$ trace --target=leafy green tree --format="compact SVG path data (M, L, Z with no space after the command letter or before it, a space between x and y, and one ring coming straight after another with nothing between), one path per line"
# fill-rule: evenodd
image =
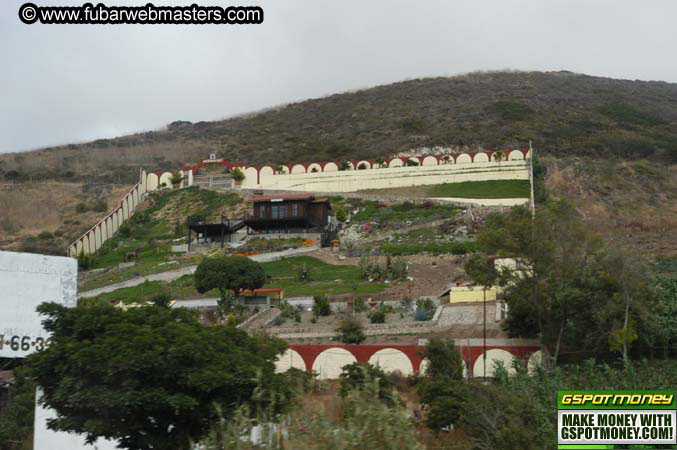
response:
M42 404L54 410L58 416L47 423L51 429L84 434L90 443L100 437L116 440L126 449L186 449L191 441L199 440L208 432L211 422L217 419L216 404L226 419L238 405L249 404L254 408L266 407L266 402L259 399L252 405L252 397L257 384L279 385L278 377L274 372L274 360L287 347L281 340L251 336L233 327L203 327L193 312L182 308L174 309L150 306L123 311L105 304L67 308L51 302L39 306L37 311L46 317L42 324L52 337L50 347L27 357L33 379L43 388Z
M428 360L428 364L426 376L432 378L443 377L454 380L463 380L463 365L459 351L455 347L453 340L436 338L431 338L426 345L424 350L421 352L421 356Z
M233 180L237 182L241 182L245 179L245 175L243 171L239 168L235 166L230 173Z
M36 386L30 377L27 369L22 366L14 367L15 380L9 389L8 398L10 399L0 415L0 448L10 450L20 450L32 448L29 443L33 430L34 423L35 397Z
M339 340L346 344L359 344L366 340L366 336L364 334L362 324L355 318L351 316L343 320L337 330L339 334Z
M606 247L599 237L591 233L573 206L565 201L551 201L537 209L536 217L532 220L530 211L523 207L513 208L508 215L490 215L478 235L478 242L485 252L516 258L519 270L499 274L498 283L505 286L504 299L509 307L508 317L504 324L506 331L513 337L540 337L545 353L551 354L555 363L563 349L574 350L581 355L610 356L609 349L620 351L629 359L631 349L638 354L652 348L657 332L652 330L653 316L652 310L655 300L646 271L632 270L626 256L624 262Z
M329 316L331 313L331 306L328 298L325 294L320 296L315 296L313 305L312 309L313 313L316 317L325 316Z
M195 288L200 293L204 293L214 289L218 289L223 300L228 299L228 291L230 291L232 296L237 296L242 290L257 289L263 286L266 281L266 276L265 272L260 264L246 257L240 256L233 256L217 255L219 256L208 257L203 259L198 266L195 273Z
M396 406L399 402L399 397L393 393L394 387L387 377L385 373L380 367L367 363L362 363L356 362L343 367L342 372L339 376L340 384L340 394L342 398L346 398L352 391L366 389L369 383L377 382L379 387L379 399L390 406Z

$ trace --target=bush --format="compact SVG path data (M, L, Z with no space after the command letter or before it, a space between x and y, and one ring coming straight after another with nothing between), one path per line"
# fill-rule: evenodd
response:
M47 231L43 231L38 235L38 239L44 240L48 240L53 238L54 236L51 232Z
M386 313L384 308L381 306L378 310L371 313L369 315L370 322L373 324L381 324L385 323L386 319Z
M92 210L96 212L106 212L108 207L106 199L102 197L102 198L97 199L93 206L92 205Z
M343 367L342 372L339 377L340 381L340 396L344 398L352 391L365 389L368 384L374 382L378 382L378 398L388 405L394 407L397 403L396 398L393 394L393 386L386 374L380 367L367 363L362 363L356 362Z
M151 297L150 301L157 306L164 307L169 307L169 305L171 301L171 297L169 293L167 292L162 292Z
M240 182L244 180L245 179L245 175L240 168L236 167L231 172L231 176L236 182Z
M344 208L341 207L336 210L336 217L337 221L341 222L345 222L347 219L347 214Z
M320 296L314 296L314 303L312 309L314 315L318 317L323 316L329 316L331 313L331 308L330 303L326 295Z
M416 302L415 321L428 321L432 319L434 315L436 308L435 304L432 300L428 299L421 299Z
M80 270L85 270L83 271L89 270L94 268L95 263L94 256L90 254L86 254L82 251L78 256L78 266Z
M366 336L364 334L362 325L355 317L350 317L344 320L343 320L340 326L337 330L339 334L338 338L342 342L346 344L359 344L366 340Z
M86 204L81 202L76 205L76 212L79 213L84 213L88 211L87 205Z

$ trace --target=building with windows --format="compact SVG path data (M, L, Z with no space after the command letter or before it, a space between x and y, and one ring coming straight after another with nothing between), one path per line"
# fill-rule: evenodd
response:
M253 202L253 213L243 221L253 232L266 234L273 233L291 233L320 232L324 230L330 222L331 207L328 199L324 198L316 199L312 194L295 194L291 195L267 196L254 197Z

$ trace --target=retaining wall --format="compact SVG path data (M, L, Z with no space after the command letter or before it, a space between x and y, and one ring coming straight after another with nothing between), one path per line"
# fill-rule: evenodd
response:
M283 372L292 367L310 372L315 371L320 379L335 379L340 375L343 366L357 362L366 362L379 366L386 372L398 371L405 376L417 373L425 373L429 362L420 355L424 347L415 345L315 345L291 344L286 352L277 359L276 371ZM501 361L508 368L512 367L512 363L515 358L525 367L531 370L541 361L538 341L513 339L487 339L487 378L494 375L495 361ZM457 350L461 353L465 373L472 377L480 377L484 375L484 348L480 339L461 339L455 341Z
M125 195L118 206L107 214L107 215L91 228L72 243L67 249L67 256L76 258L81 254L89 255L95 252L109 239L114 236L122 224L128 220L133 214L137 207L142 202L145 191L143 183L139 182L131 188L129 192Z

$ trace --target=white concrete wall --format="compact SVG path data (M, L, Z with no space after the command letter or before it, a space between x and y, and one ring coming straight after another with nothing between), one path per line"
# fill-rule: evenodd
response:
M368 362L373 365L381 368L384 372L389 373L399 371L402 375L407 376L414 373L414 368L408 356L400 350L391 348L387 348L376 351L371 357Z
M357 361L354 355L348 350L338 347L332 347L321 352L316 358L311 369L319 374L318 379L337 379L342 372L342 368Z
M495 373L496 362L501 361L510 374L514 374L515 370L512 365L512 362L514 358L512 354L505 350L499 349L491 349L486 351L486 377L493 377ZM483 354L480 354L473 367L473 377L484 377L484 359Z
M310 173L274 174L262 176L257 188L279 190L327 192L351 192L359 190L391 188L471 181L501 180L508 179L529 179L528 167L525 161L504 161L499 169L498 163L492 162L465 164L452 164L429 166L402 167L398 166L389 168Z
M108 239L112 238L118 230L120 225L130 218L140 203L144 193L143 180L140 180L123 198L119 206L109 213L101 220L79 238L74 241L67 249L67 256L75 258L82 253L89 254L96 252ZM141 176L143 179L145 174L142 170ZM151 178L147 175L146 182Z

